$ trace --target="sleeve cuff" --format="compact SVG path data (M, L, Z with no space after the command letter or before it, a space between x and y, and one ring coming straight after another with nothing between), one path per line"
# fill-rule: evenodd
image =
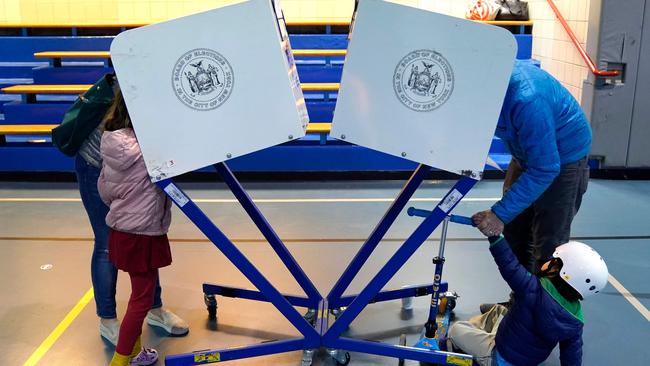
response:
M505 208L503 207L502 200L496 203L491 207L491 211L505 224L508 224L514 218L509 217L506 212Z
M502 235L498 235L500 236L494 236L488 237L488 241L490 242L490 247L494 246L498 244L504 240L504 236Z

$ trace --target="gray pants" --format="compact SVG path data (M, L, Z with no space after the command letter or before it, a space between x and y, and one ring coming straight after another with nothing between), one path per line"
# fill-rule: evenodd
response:
M552 258L552 254L557 246L568 242L570 235L571 224L582 203L582 198L587 189L589 177L589 169L586 157L576 162L563 165L559 174L543 194L531 205L505 226L504 235L521 264L531 273L536 274L542 264ZM522 172L515 161L509 168L504 183L504 192L516 181Z
M496 305L486 313L474 317L467 321L459 321L454 323L450 328L448 332L448 337L454 346L473 356L475 361L482 366L489 366L496 365L493 361L494 357L496 332L501 321L508 311L507 308L501 305Z

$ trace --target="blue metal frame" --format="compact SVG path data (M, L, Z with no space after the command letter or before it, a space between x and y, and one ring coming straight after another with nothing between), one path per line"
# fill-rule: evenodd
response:
M433 293L433 284L427 284L425 285L421 285L405 287L397 290L393 290L383 291L379 293L368 302L370 303L374 303L412 297L417 297L429 295ZM344 296L338 299L334 302L329 302L329 309L337 309L348 306L355 299L357 295L350 295L348 296ZM444 292L448 291L448 283L444 282L439 284L440 288L440 292Z
M205 294L271 302L301 334L302 338L272 341L250 346L218 350L206 350L166 357L166 365L198 365L300 350L311 350L323 347L368 353L385 356L446 364L471 364L471 356L344 338L340 337L342 333L369 303L430 294L436 290L447 289L446 283L438 283L380 292L385 285L424 242L474 185L476 181L467 177L461 177L441 202L427 217L359 294L352 296L341 296L431 169L423 164L418 167L328 296L323 298L298 264L249 196L225 163L218 163L215 167L230 189L288 269L306 293L307 297L281 294L254 266L186 194L169 179L157 182L158 186L169 195L180 209L246 277L259 290L249 290L217 285L203 284ZM312 326L294 307L305 307L316 310L316 319ZM331 310L347 307L334 322L330 321Z
M376 275L360 293L328 330L324 335L323 341L327 344L336 340L367 305L370 301L404 264L431 234L442 221L475 184L476 180L466 177L462 177L451 189L441 202L447 202L447 206L444 210L439 204L431 213L416 229ZM401 195L395 200L398 201L401 199Z
M362 267L394 222L399 214L404 208L412 196L419 187L422 182L431 168L425 165L420 164L406 183L397 197L388 209L378 224L353 259L328 295L327 298L330 303L334 303L339 299L356 276Z
M214 164L216 170L260 231L301 287L308 297L317 304L322 297L316 288L290 253L282 241L250 197L238 181L232 172L225 163Z

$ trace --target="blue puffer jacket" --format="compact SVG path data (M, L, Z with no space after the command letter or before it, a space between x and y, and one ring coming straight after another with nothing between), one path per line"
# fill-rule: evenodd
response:
M514 292L514 303L498 327L495 341L497 350L503 359L512 365L523 366L537 365L546 360L556 345L560 343L560 358L562 366L581 365L582 355L582 339L583 323L580 302L569 302L559 294L548 278L539 278L530 274L517 260L505 239L501 238L489 238L493 244L489 247L502 276Z
M492 210L504 223L508 223L529 206L546 190L559 173L561 165L575 162L587 156L591 148L591 129L587 119L577 101L559 82L546 72L526 61L517 61L514 67L496 130L496 136L502 139L511 153L517 160L525 171L500 201L493 206Z

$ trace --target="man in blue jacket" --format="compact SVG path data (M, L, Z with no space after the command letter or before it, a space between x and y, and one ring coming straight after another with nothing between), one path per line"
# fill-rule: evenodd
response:
M496 234L503 232L519 260L530 273L536 273L540 264L550 259L556 246L569 240L572 220L579 208L588 183L589 172L587 156L591 148L591 130L587 119L575 98L555 79L546 72L526 61L517 61L514 66L495 134L503 140L513 157L504 181L504 196L491 209L475 215L479 229Z
M558 246L552 255L552 259L543 264L538 276L534 276L519 263L503 236L490 236L490 251L502 276L513 291L514 301L509 310L501 305L494 305L489 311L470 320L456 322L449 329L448 336L453 346L472 355L477 363L482 366L531 366L539 364L546 360L556 345L560 345L560 360L562 366L577 366L582 364L582 346L583 318L580 300L599 292L607 284L608 272L606 264L597 252L583 243L571 242Z

